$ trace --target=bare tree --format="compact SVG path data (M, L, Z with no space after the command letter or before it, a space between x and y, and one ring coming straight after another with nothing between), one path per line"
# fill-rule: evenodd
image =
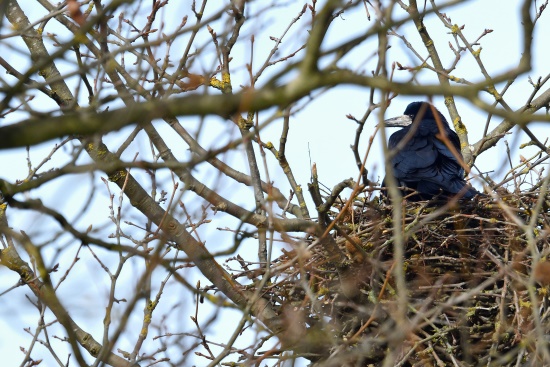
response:
M32 304L36 326L13 328L27 335L29 344L12 353L21 366L77 364L81 366L188 365L293 365L304 360L319 366L402 365L542 365L550 363L548 310L548 239L550 209L547 138L532 132L530 122L550 121L544 110L550 103L549 74L532 81L521 108L514 110L505 97L517 78L527 76L533 65L533 37L548 2L523 1L518 9L523 51L510 69L494 73L484 63L482 47L492 29L470 38L464 34L464 25L452 23L453 10L465 1L313 1L301 4L282 1L134 1L68 0L56 5L46 0L20 1L1 2L0 64L8 74L2 77L0 113L6 122L0 128L0 149L9 149L28 163L24 175L2 157L1 202L2 263L6 268L0 301L22 310ZM377 125L396 96L443 97L448 114L460 138L465 168L483 185L488 196L469 202L452 201L435 207L432 202L406 203L387 170L390 201L378 200L379 183L368 164L376 134L385 145L386 133ZM318 100L346 85L363 87L369 95L362 117L346 116L357 132L349 142L357 168L356 179L336 178L334 188L323 187L324 176L312 164L307 189L294 173L308 158L286 154L299 116ZM527 134L532 154L518 162L509 150L509 169L482 174L475 165L511 132ZM487 116L481 139L472 142L454 98L461 97ZM436 46L431 29L445 29L447 44ZM407 63L392 58L389 50L399 48L412 56ZM478 69L464 73L462 64L472 60ZM265 138L277 130L278 145ZM384 146L384 162L393 154Z

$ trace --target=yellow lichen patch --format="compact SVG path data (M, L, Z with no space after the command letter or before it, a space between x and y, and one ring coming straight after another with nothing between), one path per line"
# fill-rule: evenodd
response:
M147 306L147 309L151 311L155 309L157 304L158 303L154 301L150 301Z
M214 77L213 76L210 80L210 86L214 87L215 88L221 90L223 89L223 82Z
M317 294L321 296L329 293L329 288L324 287L320 287L318 290Z
M125 178L127 174L125 170L119 170L108 176L109 181L114 182L115 182L122 178Z
M228 73L222 73L222 79L220 80L215 77L210 78L210 86L223 91L224 90L231 87L231 83L230 74Z
M466 135L467 133L467 129L465 125L462 122L460 118L461 117L456 117L453 121L453 125L458 135Z
M520 299L519 302L520 307L530 308L531 307L531 303L530 301L526 301L522 299Z
M227 85L231 83L230 74L228 73L222 73L222 80L225 86L226 85Z
M457 34L459 32L460 28L457 24L454 24L451 29L452 34Z
M238 125L240 129L244 130L248 130L254 126L254 124L252 120L245 119L241 117L239 117Z
M100 158L107 154L107 150L101 149L102 150L98 150L97 153L98 158Z

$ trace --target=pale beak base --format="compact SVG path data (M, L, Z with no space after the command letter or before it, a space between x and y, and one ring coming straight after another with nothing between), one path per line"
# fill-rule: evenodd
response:
M385 126L390 127L406 127L412 124L413 121L410 115L403 115L397 117L391 118L384 121L385 122Z

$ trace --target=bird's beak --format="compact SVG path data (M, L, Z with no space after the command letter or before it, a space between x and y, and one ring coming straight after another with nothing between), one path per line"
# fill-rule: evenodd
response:
M397 117L391 118L384 121L386 127L404 127L408 126L412 124L413 120L410 115L403 115Z

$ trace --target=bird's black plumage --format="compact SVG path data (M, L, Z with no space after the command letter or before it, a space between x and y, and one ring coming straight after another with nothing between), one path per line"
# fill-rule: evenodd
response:
M438 195L443 198L457 197L467 199L473 198L478 192L464 180L464 170L459 162L457 155L460 155L460 143L458 135L450 128L445 118L437 109L427 102L413 102L407 106L403 116L392 119L386 120L386 125L392 127L404 127L390 136L388 146L390 150L396 150L391 159L391 164L398 186L410 188L418 193L411 198L415 200L426 200ZM454 146L455 153L446 145Z

